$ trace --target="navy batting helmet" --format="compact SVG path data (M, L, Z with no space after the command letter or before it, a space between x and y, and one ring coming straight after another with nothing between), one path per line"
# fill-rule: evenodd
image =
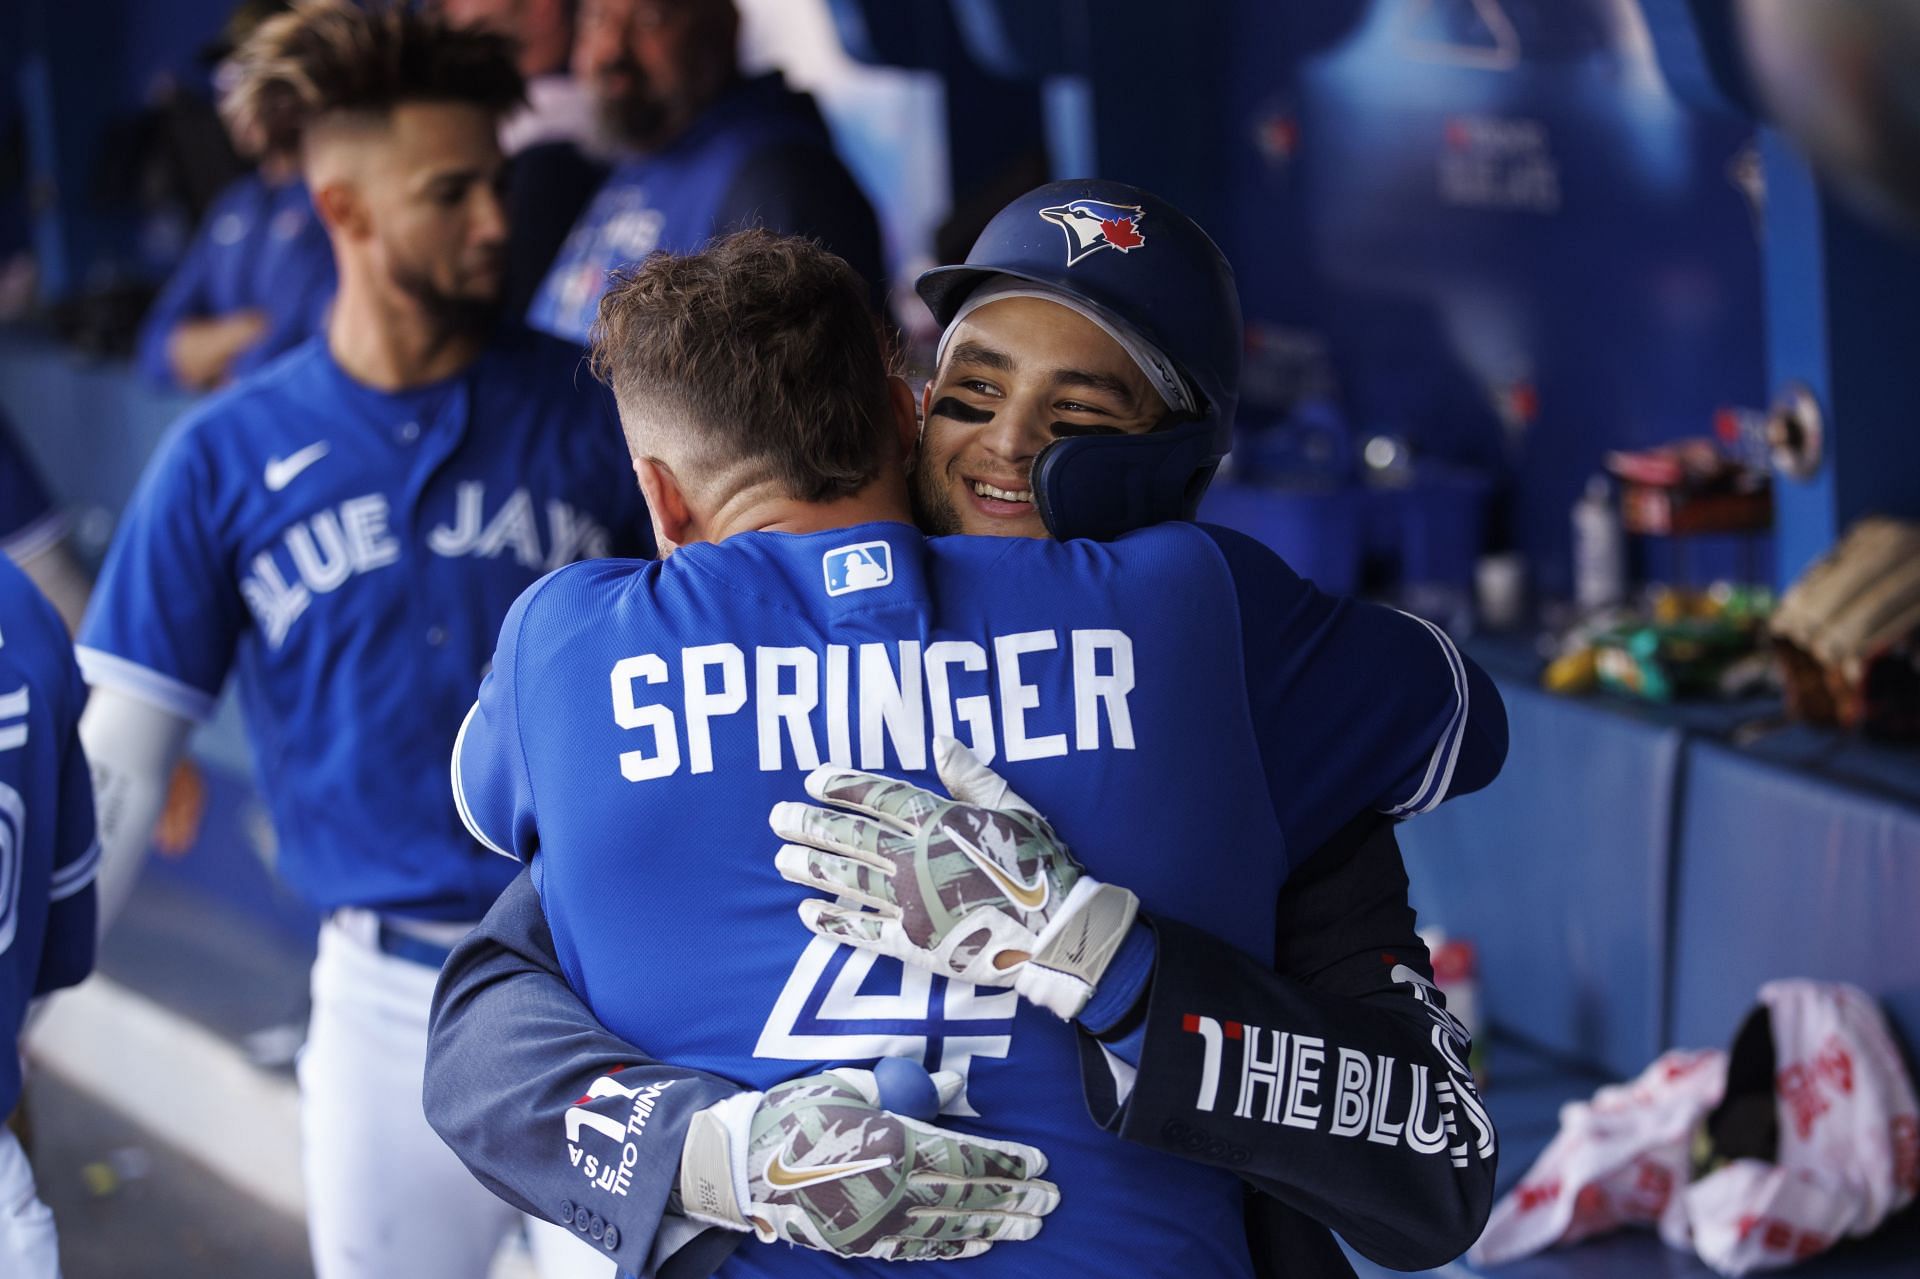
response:
M1157 429L1144 435L1078 436L1056 440L1043 449L1033 465L1032 488L1040 514L1053 536L1109 539L1154 522L1192 518L1201 496L1230 447L1241 363L1242 318L1232 269L1215 244L1196 223L1167 202L1139 188L1112 181L1074 180L1045 185L1011 202L988 223L963 265L935 268L918 277L917 291L945 329L978 287L999 276L1060 290L1122 330L1130 330L1172 364L1193 408L1171 414Z

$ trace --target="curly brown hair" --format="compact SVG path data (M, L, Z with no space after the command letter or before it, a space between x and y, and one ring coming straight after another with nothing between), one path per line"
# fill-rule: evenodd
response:
M256 134L275 149L293 147L316 120L341 113L381 118L405 102L448 102L470 104L501 116L524 100L524 83L515 64L515 44L507 37L473 27L460 27L396 0L371 0L363 7L348 0L300 0L290 11L262 22L233 54L235 79L220 108L239 134Z
M591 370L614 389L633 450L644 457L653 445L635 431L668 428L701 474L681 477L695 481L719 473L774 482L791 499L825 501L858 493L897 457L884 335L868 306L866 284L847 263L811 240L752 229L715 239L701 252L677 256L658 251L637 265L617 271L601 302L592 337Z

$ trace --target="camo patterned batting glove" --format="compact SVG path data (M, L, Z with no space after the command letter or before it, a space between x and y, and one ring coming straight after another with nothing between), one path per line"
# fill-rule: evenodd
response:
M897 1260L958 1259L980 1255L999 1242L1031 1239L1060 1200L1057 1186L1038 1178L1048 1163L1039 1150L1022 1144L964 1136L878 1109L879 1089L870 1070L834 1069L758 1092L740 1093L694 1115L683 1149L680 1179L683 1212L695 1220L842 1256ZM933 1077L944 1103L958 1094L962 1076L942 1071Z
M784 841L775 864L788 881L832 893L837 901L811 899L800 906L801 921L815 933L949 977L984 985L1011 986L1032 1002L1070 1020L1085 1007L1137 915L1135 895L1087 875L1043 818L957 740L941 736L934 743L936 769L953 798L879 775L827 766L810 773L805 788L821 805L781 803L770 814L770 825Z

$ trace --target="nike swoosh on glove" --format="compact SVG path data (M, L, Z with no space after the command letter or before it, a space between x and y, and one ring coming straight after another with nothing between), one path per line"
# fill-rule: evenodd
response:
M1024 1144L966 1136L882 1110L873 1072L842 1068L729 1098L694 1115L683 1147L680 1182L683 1212L696 1220L842 1256L897 1260L958 1259L980 1255L999 1242L1031 1239L1060 1200L1057 1186L1038 1178L1048 1164L1042 1152ZM953 1071L932 1076L944 1104L957 1096L964 1078Z
M1043 818L955 738L939 737L933 742L936 768L952 799L892 778L831 766L813 770L805 788L821 805L781 802L770 813L770 825L785 842L775 864L786 880L833 894L837 900L810 899L800 906L801 921L816 934L947 976L983 985L1011 986L1032 1002L1067 1020L1080 1014L1138 914L1135 894L1089 877Z

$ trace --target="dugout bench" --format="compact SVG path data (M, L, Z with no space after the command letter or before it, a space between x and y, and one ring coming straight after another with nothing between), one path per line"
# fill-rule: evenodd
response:
M1517 1183L1557 1130L1559 1106L1640 1071L1668 1047L1727 1047L1764 981L1790 976L1850 982L1878 996L1912 1066L1920 1029L1920 751L1881 747L1805 726L1779 728L1747 740L1754 720L1777 714L1777 703L1653 707L1606 695L1574 700L1539 690L1532 659L1509 645L1478 643L1467 648L1497 677L1510 716L1511 746L1505 772L1493 786L1405 825L1400 833L1422 923L1476 943L1483 1033L1489 1035L1487 1102L1500 1131L1500 1190ZM1646 1231L1624 1233L1487 1269L1505 1279L1612 1279L1615 1275L1705 1279L1713 1272ZM1848 1243L1793 1270L1814 1279L1912 1279L1920 1274L1920 1210L1911 1207L1868 1240ZM1434 1273L1460 1277L1483 1273L1459 1261ZM1355 1257L1362 1277L1389 1273Z

